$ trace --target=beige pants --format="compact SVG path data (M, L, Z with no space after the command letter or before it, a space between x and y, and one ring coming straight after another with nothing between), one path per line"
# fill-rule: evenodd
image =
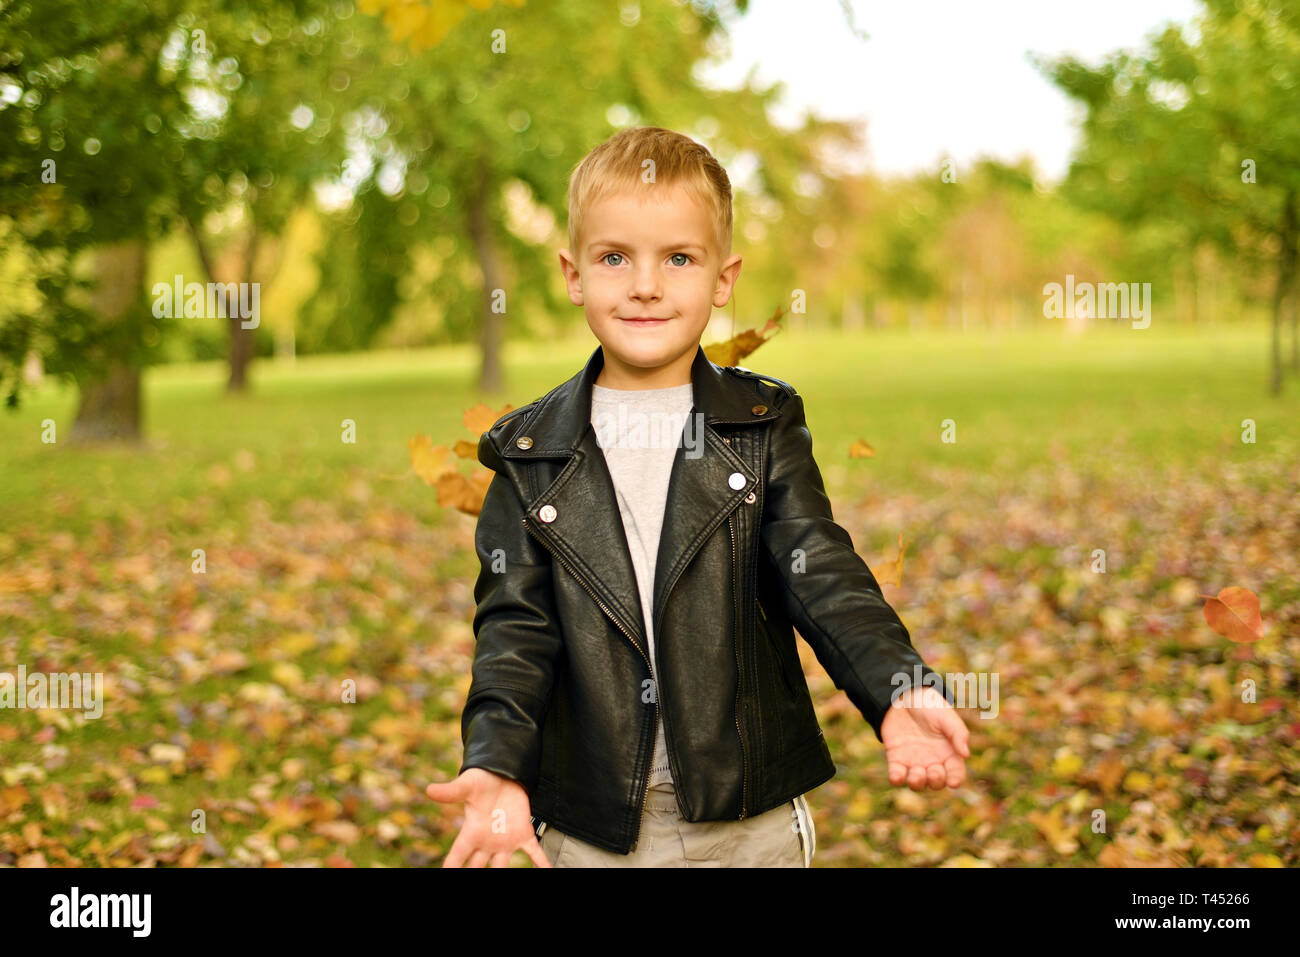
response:
M627 855L606 851L544 824L540 842L542 849L554 867L809 867L815 848L815 834L806 799L802 796L754 817L733 821L689 822L681 818L671 784L662 784L648 790L636 847Z

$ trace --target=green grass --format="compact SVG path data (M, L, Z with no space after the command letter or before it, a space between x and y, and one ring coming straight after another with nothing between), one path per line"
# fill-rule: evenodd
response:
M881 332L857 336L780 334L741 363L792 383L804 397L817 457L833 489L843 492L863 482L922 491L937 488L935 475L951 470L1007 477L1043 464L1057 443L1084 470L1122 459L1125 466L1156 470L1169 466L1191 467L1208 457L1248 462L1253 456L1295 454L1300 390L1293 378L1279 398L1267 394L1267 329L1218 326L1203 330L1099 328L1076 340L1050 330L988 336ZM222 393L225 370L219 362L150 369L145 380L148 451L74 451L40 443L41 420L54 418L60 439L66 437L76 408L73 389L50 387L28 401L20 413L0 415L0 437L6 457L0 507L10 520L45 512L63 495L85 497L88 510L112 497L138 501L215 494L203 471L245 449L255 456L256 470L240 475L227 494L257 494L272 502L331 493L341 469L384 475L406 470L406 438L420 431L443 441L467 435L459 422L464 409L478 403L523 405L576 372L596 344L588 335L560 344L510 344L506 349L508 387L501 396L482 396L474 389L479 359L473 347L298 359L293 365L263 361L254 365L252 394L232 397ZM428 498L414 485L397 483L391 491L413 507ZM875 458L848 460L846 447L858 437L874 446ZM1256 421L1257 444L1241 443L1241 421ZM356 421L356 444L341 442L343 419ZM943 442L943 422L951 419L956 442Z

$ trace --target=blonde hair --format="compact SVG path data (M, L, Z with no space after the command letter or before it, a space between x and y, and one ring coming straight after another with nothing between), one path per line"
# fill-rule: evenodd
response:
M707 148L682 134L659 127L633 127L618 132L592 150L572 171L568 191L568 227L569 249L576 257L579 253L578 242L586 209L604 196L617 192L681 185L712 213L722 255L729 256L732 239L732 190L727 172ZM646 183L647 160L652 161L653 180Z

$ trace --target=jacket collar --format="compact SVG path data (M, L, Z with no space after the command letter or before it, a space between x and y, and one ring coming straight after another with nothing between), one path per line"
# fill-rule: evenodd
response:
M506 459L569 458L553 479L525 508L525 525L605 607L635 647L648 657L645 623L634 569L610 473L590 422L592 386L603 364L603 347L598 346L581 371L546 395L507 434L501 456ZM703 427L693 434L692 454L687 454L687 442L679 442L672 467L656 562L651 608L656 627L671 589L713 530L745 503L751 492L762 494L756 470L713 427L720 425L741 426L769 422L781 413L762 402L754 383L730 374L708 359L699 345L691 368L694 402L692 413L703 416ZM693 429L700 420L691 417L684 428Z
M597 346L581 371L544 397L533 412L524 416L506 440L502 454L506 459L551 457L569 455L578 448L590 423L592 387L604 363L603 346ZM693 412L702 412L706 425L729 424L756 424L777 417L780 413L770 406L762 413L753 412L757 403L755 390L708 359L702 346L698 346L691 368L694 403ZM525 449L517 446L517 438L528 436L532 443Z

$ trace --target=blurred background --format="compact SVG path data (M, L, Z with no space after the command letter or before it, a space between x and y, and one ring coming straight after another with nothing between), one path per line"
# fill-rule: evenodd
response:
M739 363L790 381L805 397L819 461L840 520L936 671L1000 676L997 715L963 710L973 734L966 786L937 794L890 788L875 737L801 642L801 655L840 773L813 794L820 866L1293 866L1297 863L1296 638L1300 546L1297 244L1300 237L1300 8L1298 0L814 3L539 0L128 0L112 3L0 2L0 568L0 672L102 673L103 716L0 699L0 865L428 865L440 862L458 828L456 809L431 804L423 786L455 776L473 643L474 507L446 485L483 471L464 449L506 407L527 403L576 373L597 343L562 287L568 173L590 149L626 125L668 126L703 142L730 171L741 277L731 304L715 313L704 344L726 342L782 312L778 332ZM1204 609L1226 587L1246 589L1263 616L1249 636L1221 634Z

